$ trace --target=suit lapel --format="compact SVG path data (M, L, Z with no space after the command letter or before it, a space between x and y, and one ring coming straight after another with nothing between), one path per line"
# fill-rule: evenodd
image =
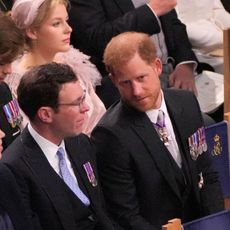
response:
M122 12L125 13L129 11L134 9L134 6L131 0L114 0L114 2L116 2L118 7L119 7Z
M29 133L27 127L21 136L21 140L23 145L25 149L25 155L24 159L26 163L34 175L35 178L41 183L41 187L50 199L52 204L57 212L61 222L63 225L64 229L69 230L75 230L75 226L74 217L71 218L72 215L70 203L66 196L65 189L63 189L63 182L56 173L50 165L48 161L40 148L32 137Z
M188 169L189 167L188 174L192 177L188 177L192 179L191 180L195 187L197 187L196 183L197 179L197 175L193 173L192 175L191 172L197 172L196 167L194 162L191 158L189 148L188 142L188 138L193 132L191 133L190 134L191 130L188 130L186 120L187 116L185 115L184 108L180 106L177 102L176 103L177 99L176 97L175 99L171 93L168 97L166 92L164 92L165 98L166 103L169 114L173 125L174 131L176 135L177 141L179 143L181 152L187 161L188 163ZM196 189L196 194L198 201L199 199L199 195ZM195 132L196 130L193 131Z
M91 202L91 204L96 202L98 203L99 194L98 185L94 186L93 185L88 178L86 170L85 170L83 165L89 162L93 170L94 174L97 180L98 177L96 169L96 166L94 162L92 162L92 159L87 151L88 149L84 146L81 145L81 141L79 139L75 138L74 140L69 139L65 140L67 150L69 155L72 160L73 167L74 165L75 167L77 172L82 182L86 189L87 193L86 195L87 195Z
M179 199L181 202L181 199L176 181L171 166L170 162L167 155L170 154L168 150L160 139L153 125L145 113L143 113L135 112L138 113L131 118L133 118L132 123L132 128L136 134L140 137L148 150L149 154L151 155L159 170L175 194Z
M187 161L190 161L191 159L189 151L188 140L189 135L190 137L189 130L185 127L187 127L186 120L187 119L185 114L184 112L184 108L182 107L177 103L175 98L173 98L173 95L167 96L167 94L165 94L165 99L169 115L176 135L177 141L179 144L182 152L181 153L183 154Z

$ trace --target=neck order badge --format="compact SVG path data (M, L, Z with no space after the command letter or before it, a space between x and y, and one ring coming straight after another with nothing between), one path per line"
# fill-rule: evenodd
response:
M159 135L161 140L164 142L165 146L168 146L169 145L170 135L168 133L165 123L165 115L163 111L161 110L159 110L158 116L156 124L154 124L156 131L157 129L158 135Z

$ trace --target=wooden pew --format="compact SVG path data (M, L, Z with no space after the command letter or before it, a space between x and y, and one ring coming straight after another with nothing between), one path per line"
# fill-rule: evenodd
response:
M230 125L230 28L224 30L223 36L224 36L223 42L224 58L224 120L226 120ZM230 197L226 198L225 199L225 208L230 208ZM228 124L228 141L230 144L230 138L229 140L230 134L230 127Z

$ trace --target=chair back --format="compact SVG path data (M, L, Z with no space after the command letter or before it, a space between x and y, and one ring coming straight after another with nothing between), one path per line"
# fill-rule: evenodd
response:
M228 126L227 122L223 121L209 126L205 128L206 130L206 139L208 147L208 151L209 151L213 161L214 169L218 172L221 185L224 197L224 198L229 197L230 197L230 175L229 158L228 137Z
M229 230L230 228L230 210L224 210L226 211L219 212L215 214L210 215L196 220L186 223L183 224L183 230Z

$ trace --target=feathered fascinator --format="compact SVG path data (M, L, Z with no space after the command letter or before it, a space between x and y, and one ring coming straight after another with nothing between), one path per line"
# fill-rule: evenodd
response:
M20 29L24 29L29 27L34 21L35 17L36 18L38 11L38 10L41 5L45 0L16 0L12 8L12 17L15 23Z

